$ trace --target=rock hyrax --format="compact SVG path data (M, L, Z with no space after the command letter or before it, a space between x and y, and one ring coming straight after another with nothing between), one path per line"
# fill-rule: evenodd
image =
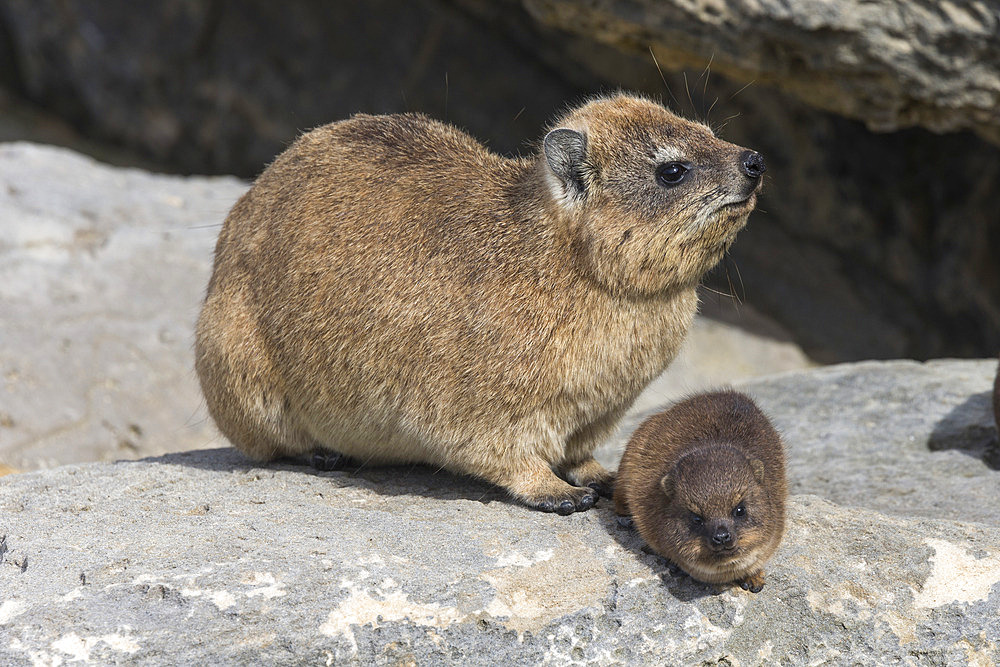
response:
M778 433L765 415L749 397L731 390L697 395L645 420L630 439L620 464L614 496L616 513L630 517L648 545L698 580L718 584L736 582L756 593L764 586L763 564L773 555L783 535L786 494L784 450Z
M614 477L592 458L593 448L608 437L637 395L674 358L696 310L698 281L725 253L755 205L765 163L759 154L717 139L708 127L679 118L652 101L619 95L593 100L563 115L544 138L537 156L511 159L497 155L458 129L420 115L357 116L304 133L265 170L229 213L217 242L213 272L197 328L196 363L208 408L221 432L239 449L259 459L326 451L370 463L424 463L487 479L536 509L566 513L591 507L601 492L609 494Z

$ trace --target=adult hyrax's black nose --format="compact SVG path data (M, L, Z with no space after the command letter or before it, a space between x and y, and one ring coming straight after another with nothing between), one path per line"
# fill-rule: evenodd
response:
M759 179L766 170L766 167L763 156L756 152L747 150L740 157L740 166L745 175L754 179Z

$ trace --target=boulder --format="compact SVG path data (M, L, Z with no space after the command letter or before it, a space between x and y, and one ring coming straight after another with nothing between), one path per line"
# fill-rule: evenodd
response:
M0 83L34 104L66 118L85 136L128 147L142 156L186 173L256 175L302 131L357 113L422 111L470 129L500 151L513 152L522 147L526 137L536 138L540 127L567 98L580 94L557 73L535 63L532 55L511 44L502 33L474 20L449 3L436 0L373 0L363 3L275 3L263 0L230 3L211 0L159 0L138 13L127 3L82 2L66 4L56 0L8 0L0 5Z
M211 445L219 436L205 416L193 367L192 331L208 278L214 241L226 212L247 186L236 178L184 178L109 167L64 149L19 143L0 145L0 304L0 462L24 470L74 462L130 458Z
M234 178L174 177L105 166L64 149L26 144L0 144L0 227L7 232L0 242L0 300L4 305L0 337L0 462L24 470L76 462L133 458L224 443L207 417L193 367L193 328L209 276L214 243L226 213L247 186ZM643 401L661 401L691 390L774 371L807 367L811 362L778 326L748 309L737 312L710 299L706 305L718 321L700 317L675 366L650 389Z
M995 360L936 360L924 363L900 360L889 362L859 362L769 376L738 383L769 414L786 441L789 488L791 494L815 494L843 506L863 507L888 514L965 522L1000 523L996 505L997 485L1000 481L1000 447L991 409L991 388L997 365ZM659 405L630 413L618 435L604 449L603 463L613 466L631 431Z
M919 125L940 132L972 129L995 143L1000 143L1000 12L995 5L981 0L937 1L852 0L837 2L807 0L790 3L783 0L710 0L698 3L687 0L599 0L583 3L568 0L523 0L524 7L540 22L625 50L648 55L650 47L667 70L702 69L710 62L713 70L736 81L755 81L778 88L814 106L865 122L873 130L886 131Z
M287 464L258 466L231 449L207 449L130 462L84 464L0 478L0 663L58 664L73 660L100 662L331 663L594 664L711 663L991 664L1000 660L1000 521L993 507L998 473L981 458L995 437L987 411L995 361L870 363L811 370L758 379L747 385L785 433L792 490L788 530L759 594L704 585L672 571L660 557L646 552L635 532L619 529L608 501L587 512L564 517L527 510L486 484L421 467L369 468L323 473ZM957 479L971 489L961 495Z

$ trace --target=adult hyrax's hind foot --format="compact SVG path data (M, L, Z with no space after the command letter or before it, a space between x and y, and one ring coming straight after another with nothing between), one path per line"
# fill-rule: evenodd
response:
M568 482L577 487L588 487L595 490L601 497L612 498L614 489L615 474L606 469L591 456L584 460L563 469L563 475Z
M327 449L317 448L309 455L309 464L318 471L332 471L344 468L350 460L342 454Z

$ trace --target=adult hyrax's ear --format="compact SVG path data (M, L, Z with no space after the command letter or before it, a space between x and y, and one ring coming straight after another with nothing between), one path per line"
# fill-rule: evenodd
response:
M660 479L660 488L664 493L668 502L674 494L674 482L672 474L669 472Z
M586 137L582 133L566 128L559 128L549 132L544 139L544 152L548 166L559 179L569 194L574 196L585 194L585 184L583 174L584 161L586 156Z
M764 466L763 462L759 459L752 459L750 462L751 469L757 482L762 484L764 480Z

